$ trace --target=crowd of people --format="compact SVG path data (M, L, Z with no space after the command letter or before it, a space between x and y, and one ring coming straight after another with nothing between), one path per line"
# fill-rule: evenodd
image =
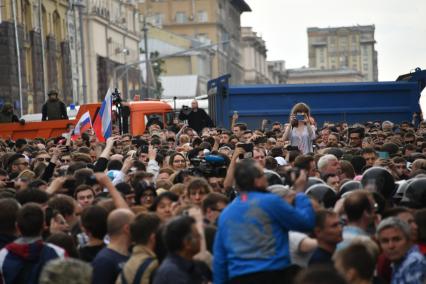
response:
M143 136L119 135L118 127L113 127L113 135L102 144L90 130L77 137L64 133L60 138L0 140L0 283L122 283L174 283L304 283L426 283L426 122L418 121L395 124L390 121L373 121L351 125L331 122L318 125L306 104L298 103L293 108L286 123L263 121L258 129L251 129L234 113L230 130L214 127L211 118L194 101L191 109L183 110L175 124L164 127L152 122ZM47 117L57 115L47 111Z

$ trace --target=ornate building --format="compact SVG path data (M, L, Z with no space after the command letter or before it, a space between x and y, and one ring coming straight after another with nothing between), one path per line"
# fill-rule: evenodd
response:
M48 90L53 88L58 90L61 98L67 104L73 102L72 89L70 55L66 19L68 7L68 0L14 0L16 14L14 12L13 1L3 0L0 7L0 103L11 102L18 111L20 107L20 99L18 61L20 61L21 73L22 113L29 113L40 112ZM17 24L16 28L18 36L16 38L15 25L15 18Z
M87 85L86 94L83 90L83 96L86 95L86 102L93 102L101 101L104 97L108 88L117 88L121 90L124 99L132 99L134 95L141 93L142 80L138 65L123 71L117 72L117 83L113 82L115 68L122 65L137 62L140 60L139 44L141 39L141 32L139 12L134 1L112 0L86 0L83 16L83 28L84 58L86 74L84 83Z

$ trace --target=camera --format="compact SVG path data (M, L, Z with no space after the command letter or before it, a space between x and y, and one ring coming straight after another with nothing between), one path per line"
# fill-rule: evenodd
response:
M296 120L298 121L302 121L306 118L305 117L303 113L297 113L296 116Z
M242 144L237 144L236 147L243 148L246 153L251 152L253 152L254 145L251 143L240 143Z
M238 144L235 146L244 149L245 153L240 155L239 158L239 159L243 159L252 158L253 156L253 151L254 147L253 143L240 143L242 144Z
M203 158L194 158L190 160L192 165L194 166L193 171L195 171L202 174L205 178L212 177L225 177L227 172L227 166L226 168L227 163L225 158L219 155L208 155Z
M112 91L112 101L114 105L122 104L121 103L122 101L121 94L116 87L113 93Z

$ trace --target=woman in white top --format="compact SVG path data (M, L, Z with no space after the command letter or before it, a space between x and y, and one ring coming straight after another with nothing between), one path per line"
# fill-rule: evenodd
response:
M316 137L315 133L315 129L312 125L313 121L312 117L310 115L310 108L304 103L297 103L292 109L289 120L289 123L286 128L283 137L284 141L290 141L290 145L298 147L302 154L306 154L313 151L313 142Z

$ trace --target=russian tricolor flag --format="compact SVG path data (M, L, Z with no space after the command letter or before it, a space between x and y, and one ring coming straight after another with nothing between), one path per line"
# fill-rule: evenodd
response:
M93 127L99 142L103 142L112 135L112 96L111 89L108 89L108 91L102 104L97 116L96 117L94 123L94 127Z
M92 124L89 111L87 111L81 116L74 129L72 137L72 140L74 140L83 133L88 130L92 128Z

